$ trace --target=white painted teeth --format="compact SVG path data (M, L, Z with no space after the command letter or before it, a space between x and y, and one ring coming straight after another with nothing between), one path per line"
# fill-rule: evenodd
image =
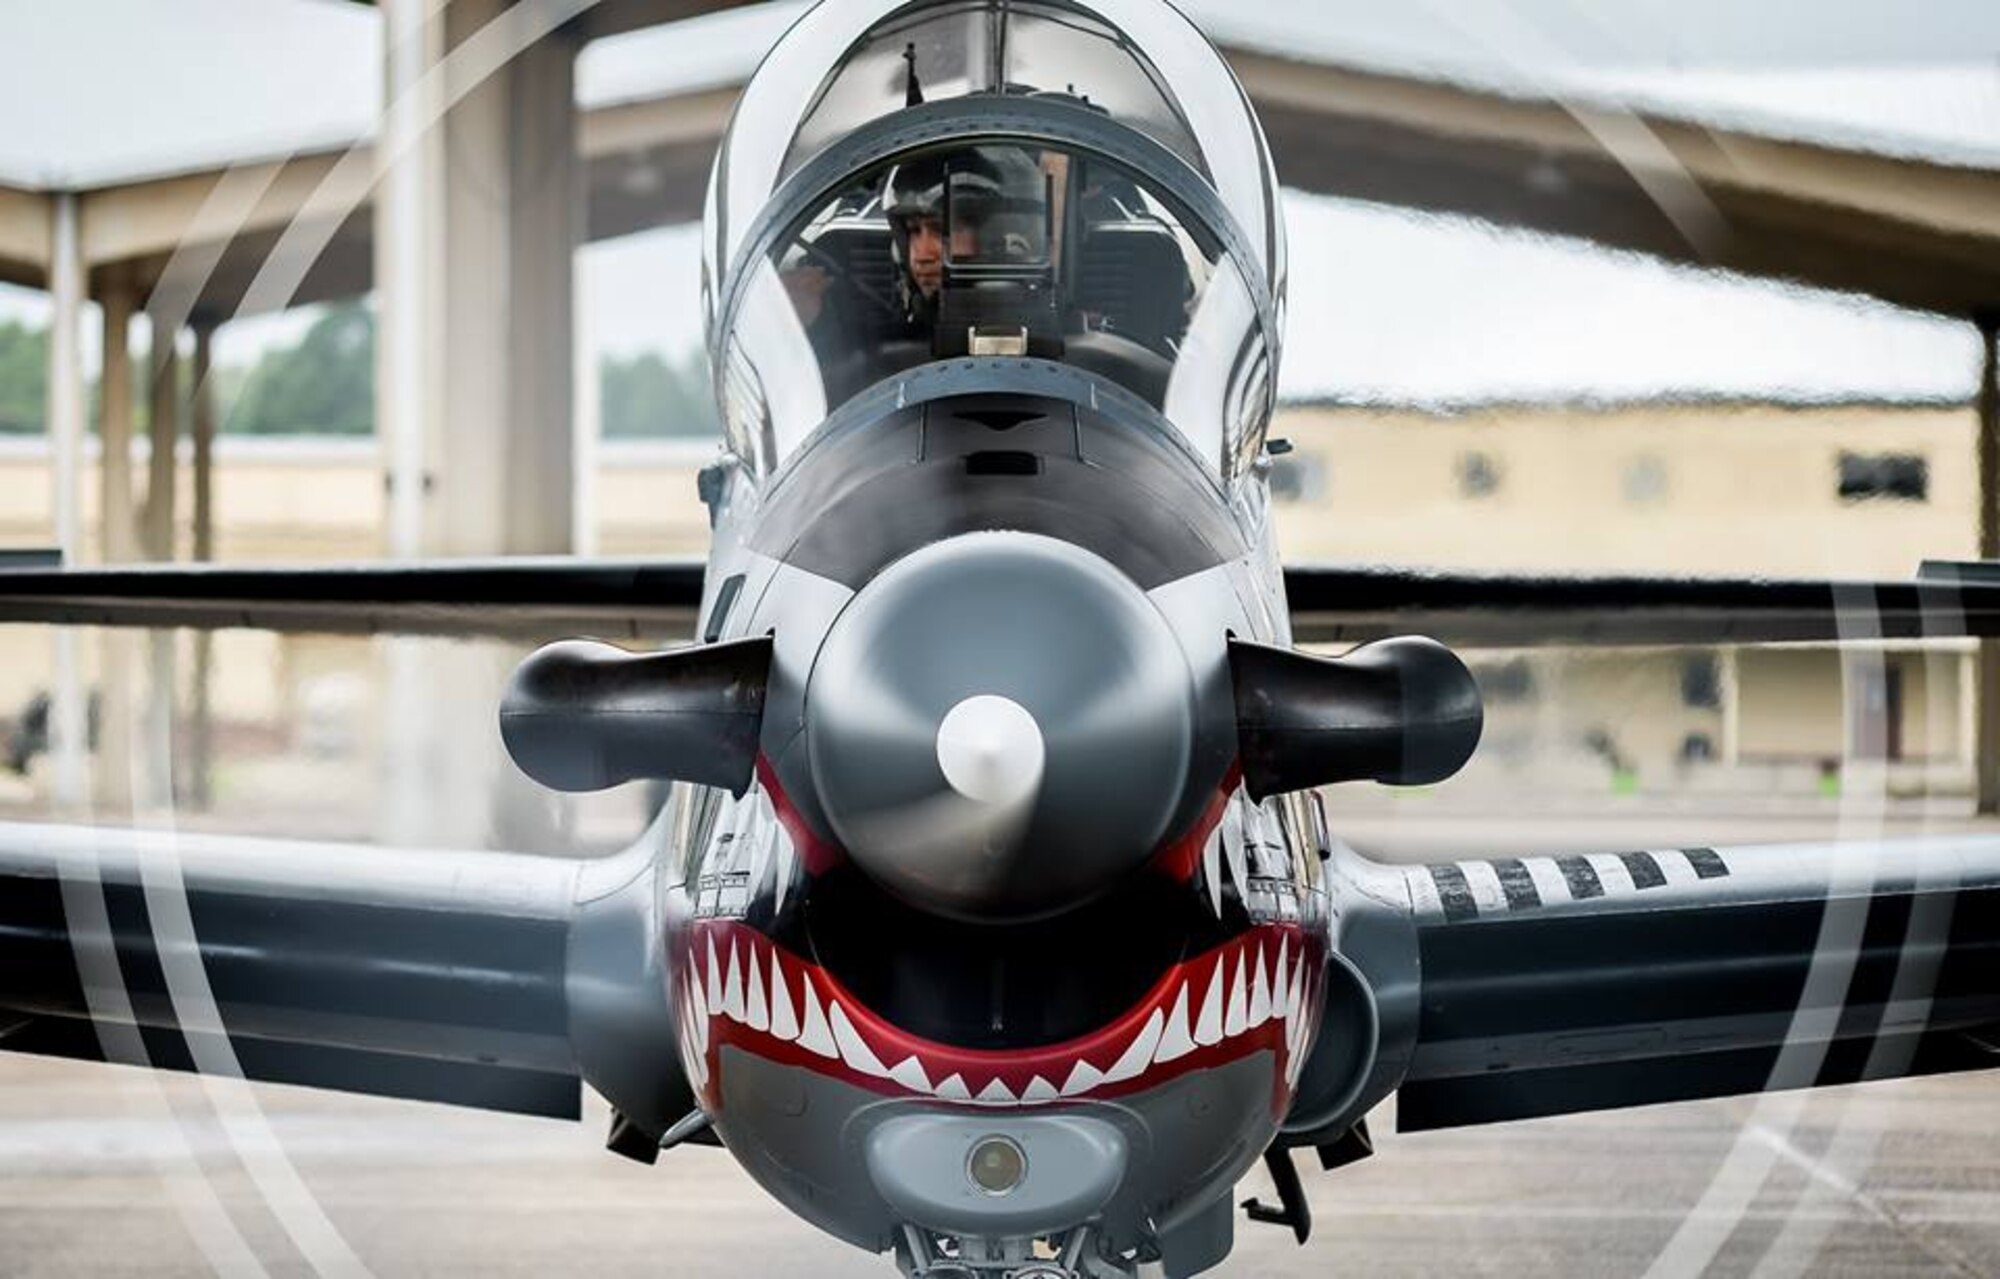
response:
M1220 1042L1223 1037L1224 1007L1224 959L1218 955L1217 961L1212 969L1208 987L1193 1032L1194 1041L1201 1046L1211 1046Z
M745 1021L752 1029L769 1032L770 1020L766 997L766 987L761 973L757 946L750 947L750 954Z
M707 942L706 997L707 1005L711 1014L721 1012L723 1005L721 969L712 935Z
M1000 1079L995 1078L979 1093L975 1096L974 1100L981 1103L989 1104L1010 1105L1015 1103L1016 1099L1013 1094Z
M689 1002L700 1041L705 1048L708 1036L708 1024L711 1013L711 1006L704 992L702 983L698 977L690 973L687 982Z
M1178 991L1172 1012L1168 1014L1153 1061L1164 1063L1175 1060L1192 1052L1195 1046L1189 1027L1188 1010L1188 986L1184 983Z
M795 986L781 950L740 934L729 939L726 964L712 935L692 959L679 991L684 1004L679 1037L691 1080L700 1088L708 1083L711 1018L724 1017L826 1059L838 1059L859 1075L892 1081L909 1092L949 1101L1000 1106L1040 1104L1085 1096L1103 1086L1134 1080L1155 1064L1169 1063L1281 1019L1287 1081L1295 1085L1309 1037L1312 1000L1308 997L1305 955L1291 953L1288 937L1281 937L1273 963L1264 942L1238 944L1215 956L1206 980L1181 981L1164 1007L1156 1007L1114 1063L1105 1069L1079 1058L1058 1087L1049 1076L1035 1075L1017 1093L1004 1081L981 1072L970 1085L962 1074L952 1074L933 1085L920 1058L907 1054L893 1067L886 1065L838 1000L822 1000L810 971L800 972Z
M1309 1008L1305 999L1305 963L1302 955L1291 977L1284 1013L1286 1025L1286 1077L1288 1086L1295 1086L1303 1064Z
M1281 936L1280 946L1274 971L1271 1000L1273 1013L1277 1015L1284 1015L1288 1003L1287 958L1289 936Z
M844 1009L836 1002L830 1002L828 1016L833 1038L843 1062L858 1073L880 1078L891 1078L891 1073L882 1063L873 1050L853 1027Z
M1272 996L1270 984L1267 980L1264 949L1261 942L1258 947L1253 972L1249 1004L1247 1014L1248 1024L1252 1026L1262 1025L1270 1017L1272 1009Z
M1061 1093L1066 1098L1086 1093L1106 1080L1106 1075L1086 1061L1079 1059L1075 1064L1068 1079L1063 1086ZM1156 1010L1152 1016L1156 1022L1160 1014ZM1138 1069L1143 1069L1143 1062Z
M684 983L687 1013L681 1021L683 1060L691 1083L697 1088L705 1087L709 1077L707 1063L708 1031L708 1017L700 984L692 973L686 976Z
M1155 1050L1160 1047L1167 1020L1162 1011L1155 1008L1139 1034L1109 1071L1104 1073L1100 1082L1117 1083L1138 1077L1155 1059ZM1180 1007L1180 1036L1186 1040L1185 1009L1184 1002ZM1077 1078L1073 1072L1072 1083Z
M783 972L782 962L774 949L771 962L769 1012L769 1032L773 1037L786 1041L796 1040L801 1032L789 991L789 984Z
M1248 997L1246 972L1248 957L1239 951L1224 1017L1223 1034L1225 1038L1237 1036L1248 1028ZM1218 973L1221 967L1218 963Z
M749 893L753 899L760 895L773 863L772 841L768 837L769 818L773 815L761 789L745 796L743 803L746 813L738 840L748 840Z
M1222 824L1222 843L1230 874L1237 887L1240 896L1247 902L1249 894L1247 842L1255 830L1257 807L1249 799L1247 793L1240 791L1227 806Z
M971 1095L961 1076L954 1073L939 1084L935 1092L939 1099L957 1101L971 1101Z
M1253 846L1281 843L1281 838L1272 828L1274 817L1240 788L1225 801L1220 819L1203 849L1203 871L1207 895L1212 910L1219 919L1222 913L1224 875L1235 883L1240 899L1247 903L1251 900L1251 853Z
M782 910L796 870L796 850L789 832L777 818L773 809L771 823L776 865L776 880L774 902L774 913ZM768 797L763 797L763 803L769 804Z
M805 1014L797 1042L806 1049L826 1058L838 1057L839 1053L813 984L809 978L803 985L803 993Z
M742 1022L746 1019L742 973L737 945L732 942L727 973L723 988L721 1006L723 1013L735 1021Z
M916 1057L910 1056L889 1071L887 1077L913 1092L930 1093L933 1089L921 1064Z

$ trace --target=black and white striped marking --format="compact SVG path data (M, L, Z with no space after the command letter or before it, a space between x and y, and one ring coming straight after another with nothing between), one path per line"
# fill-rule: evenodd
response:
M1673 885L1685 886L1730 875L1729 866L1711 847L1444 863L1427 866L1428 877L1415 880L1418 912L1458 922L1567 902L1630 897Z

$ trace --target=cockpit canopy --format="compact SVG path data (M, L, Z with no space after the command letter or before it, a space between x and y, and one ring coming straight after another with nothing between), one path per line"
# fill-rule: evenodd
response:
M747 88L719 152L709 197L703 282L711 348L734 447L761 471L779 466L828 415L869 386L928 362L973 356L1055 360L1110 380L1155 406L1217 472L1228 474L1260 441L1274 392L1284 249L1268 152L1242 91L1220 56L1185 18L1160 0L932 0L847 0L810 9L780 42Z

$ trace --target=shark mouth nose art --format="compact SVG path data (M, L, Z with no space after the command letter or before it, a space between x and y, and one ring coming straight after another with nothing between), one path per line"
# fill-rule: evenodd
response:
M675 983L683 1054L691 1081L711 1102L717 1098L723 1046L844 1080L877 1093L981 1106L1023 1106L1113 1097L1147 1089L1189 1070L1219 1065L1263 1051L1273 1052L1279 1105L1291 1092L1312 1039L1320 972L1298 927L1263 925L1171 967L1142 999L1112 1022L1089 1035L1047 1047L1018 1050L968 1050L910 1035L867 1009L830 974L738 922L717 920L699 925Z

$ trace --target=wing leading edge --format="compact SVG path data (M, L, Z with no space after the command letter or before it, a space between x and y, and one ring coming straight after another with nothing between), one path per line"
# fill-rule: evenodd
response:
M249 628L289 632L426 634L534 638L581 632L606 637L691 633L703 592L704 564L695 560L524 558L500 560L421 561L287 566L163 565L86 569L0 568L0 622L152 627Z
M1416 1130L1871 1079L2000 1067L2000 839L1988 837L1721 849L1703 848L1461 862L1406 869L1417 924L1421 996L1415 1049L1399 1095L1399 1128Z
M1569 576L1467 573L1382 567L1288 566L1284 578L1296 638L1319 643L1360 642L1405 634L1423 634L1458 646L1731 644L2000 636L2000 576L1983 565L1934 562L1908 581L1856 581L1640 576Z
M583 863L503 854L418 852L182 834L32 825L0 825L0 1050L213 1073L557 1117L577 1117L581 1093L565 985Z
M1927 564L1917 580L1884 582L1656 577L1570 577L1484 574L1374 567L1288 566L1286 590L1297 637L1308 642L1349 643L1415 633L1462 645L1745 643L2000 636L2000 575L1984 564ZM703 565L696 560L518 559L277 566L164 565L95 569L12 568L0 560L0 621L155 627L243 627L298 632L439 634L534 638L586 632L601 637L689 634L703 595Z

